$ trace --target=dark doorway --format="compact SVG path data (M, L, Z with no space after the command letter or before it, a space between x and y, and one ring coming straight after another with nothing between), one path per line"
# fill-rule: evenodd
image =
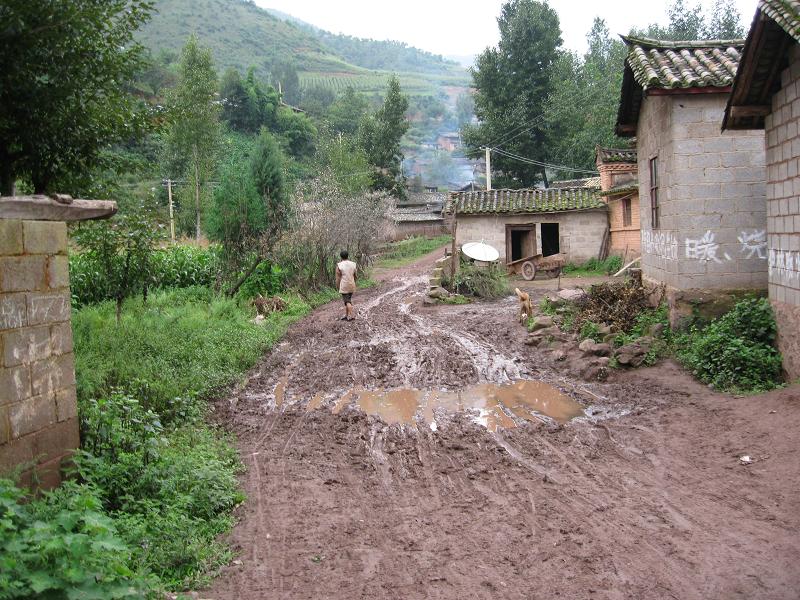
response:
M559 240L559 223L541 223L542 252L543 256L548 256L559 253L560 249Z
M506 239L506 261L511 262L523 259L533 255L535 251L535 232L534 225L521 225L507 226Z

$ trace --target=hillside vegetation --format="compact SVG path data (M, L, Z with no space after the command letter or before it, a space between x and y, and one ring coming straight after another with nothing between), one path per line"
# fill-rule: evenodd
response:
M404 91L413 94L431 94L443 86L465 87L469 85L468 75L460 66L437 56L397 42L367 40L325 32L288 17L276 16L246 0L155 0L156 16L139 31L138 39L155 53L161 50L178 51L192 32L211 48L216 63L220 70L233 66L243 72L253 66L260 77L267 78L273 66L290 58L297 69L302 87L326 87L335 91L350 86L365 92L377 92L384 89L390 72L397 73Z

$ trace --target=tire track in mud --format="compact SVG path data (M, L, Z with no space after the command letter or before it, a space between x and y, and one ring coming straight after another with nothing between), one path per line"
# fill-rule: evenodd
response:
M463 306L421 307L425 271L411 269L376 290L356 295L358 319L354 324L337 322L340 305L331 304L297 325L230 402L219 404L223 419L238 434L244 456L255 451L245 485L250 498L231 537L245 564L227 569L203 598L451 599L506 598L700 599L759 598L782 600L798 597L800 575L790 567L800 561L800 500L790 491L799 487L797 452L800 410L783 416L785 423L796 426L779 445L747 401L710 394L675 371L610 384L586 384L561 375L543 351L524 347L512 300ZM438 430L386 424L349 406L334 415L328 408L357 383L379 388L409 387L451 389L480 381L499 383L518 377L541 379L582 400L596 413L560 427L546 421L492 433L465 415L437 415ZM731 466L719 447L742 446L770 438L772 460L747 469ZM778 393L763 402L785 412L786 403ZM323 409L305 410L314 396Z

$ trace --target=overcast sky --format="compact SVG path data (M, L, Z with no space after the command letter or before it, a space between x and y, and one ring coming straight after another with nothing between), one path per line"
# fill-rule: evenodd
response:
M255 0L259 6L278 9L326 30L367 38L399 40L419 48L443 55L470 55L479 53L487 46L496 44L498 37L496 20L503 0L366 0ZM566 47L580 51L585 50L585 37L595 16L604 17L612 33L627 33L632 26L643 27L653 22L666 22L666 0L551 0L550 4L559 12L563 39ZM756 9L757 0L735 0L745 26L749 26ZM713 4L713 0L703 0L704 7Z

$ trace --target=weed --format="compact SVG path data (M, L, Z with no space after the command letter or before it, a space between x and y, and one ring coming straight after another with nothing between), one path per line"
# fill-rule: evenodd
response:
M451 291L461 294L473 296L485 299L493 299L502 297L508 294L507 276L497 265L491 265L484 267L477 267L464 261L452 281L448 282L451 287Z
M442 235L434 238L429 238L413 236L401 241L389 244L388 248L381 255L377 262L377 266L384 267L394 267L403 266L415 261L418 258L448 244L453 238L449 235Z
M570 276L601 276L612 275L621 269L622 265L622 258L618 256L610 256L603 261L593 258L584 263L578 265L571 263L564 266L563 273Z

